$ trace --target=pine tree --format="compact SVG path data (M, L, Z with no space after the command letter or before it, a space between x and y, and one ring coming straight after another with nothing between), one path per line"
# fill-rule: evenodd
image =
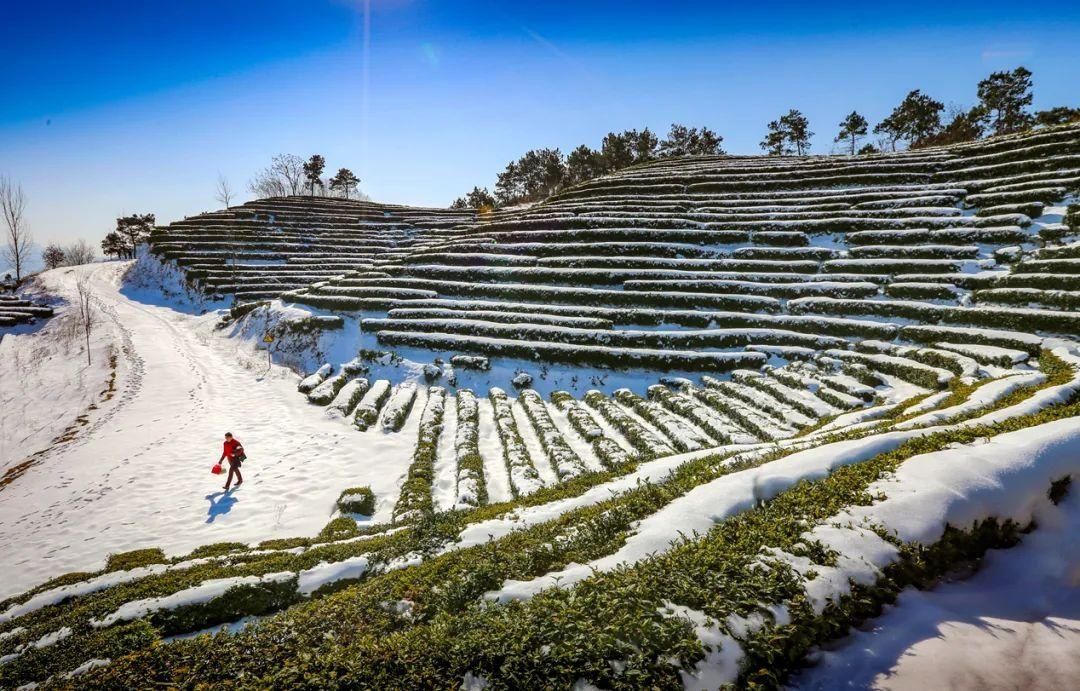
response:
M986 114L986 118L994 134L999 135L1020 131L1029 127L1032 121L1032 116L1027 110L1033 99L1031 78L1032 73L1022 66L1010 72L995 72L978 84L978 96L980 103Z
M464 196L458 198L451 204L450 208L455 209L476 209L482 212L492 211L496 205L496 200L486 187L482 188L474 186L473 190L468 193Z
M673 123L666 138L659 145L659 153L661 157L696 155L720 155L724 153L722 146L723 137L706 127L696 128L689 128L684 125Z
M868 131L868 123L866 119L856 111L852 111L840 124L840 130L835 140L837 142L843 141L850 142L850 155L855 155L858 140L866 135Z
M780 122L786 133L789 143L794 146L797 153L800 157L809 151L810 138L815 134L809 130L809 121L799 110L793 109L780 118Z
M495 191L495 196L501 204L513 204L525 201L532 201L544 198L556 192L566 179L566 164L559 149L538 149L529 151L516 161L509 163L503 173L498 174Z
M1061 106L1037 112L1034 116L1034 121L1037 125L1044 126L1055 126L1080 121L1080 108L1073 108Z
M788 143L789 141L788 132L785 125L777 120L769 122L767 126L768 129L766 137L760 143L761 148L770 156L783 156L793 152Z
M147 239L155 223L155 214L134 215L117 218L116 232L122 240L124 248L123 256L127 258L134 258L138 246Z
M306 180L310 195L314 197L314 191L316 186L322 187L323 183L321 177L325 168L325 160L323 156L316 154L311 156L309 160L303 164L303 173Z
M585 145L581 145L575 149L566 157L566 184L571 185L595 178L607 172L603 154Z
M889 116L875 127L874 132L884 134L888 137L894 150L896 142L902 139L907 140L910 147L924 146L929 138L941 131L941 122L940 115L945 105L914 89L905 98L892 112Z
M965 111L956 108L952 111L950 121L938 132L923 140L922 145L928 146L951 145L976 140L983 136L984 132L983 123L985 119L984 111L980 105Z
M126 251L126 243L119 233L114 231L107 234L101 243L101 247L103 254L110 256L114 256L118 259L122 258Z
M334 177L330 178L329 185L330 189L339 191L345 199L349 199L350 193L355 191L360 179L353 174L352 171L346 168L341 168Z

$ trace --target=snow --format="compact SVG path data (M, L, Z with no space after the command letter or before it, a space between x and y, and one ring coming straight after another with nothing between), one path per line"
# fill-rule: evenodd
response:
M888 498L872 507L862 507L847 514L853 522L872 521L894 529L900 539L929 542L939 538L945 523L964 527L985 516L1010 517L1024 524L1034 519L1037 527L1013 549L989 552L974 577L923 592L908 588L884 615L818 657L818 665L794 680L794 686L807 689L866 688L908 689L958 687L1055 689L1069 687L1080 672L1080 580L1080 543L1074 538L1080 527L1080 498L1074 486L1057 507L1045 498L1050 481L1080 470L1075 452L1080 435L1074 420L1067 419L998 436L986 444L913 457L903 464L894 478L877 483L870 491L884 491ZM915 506L919 516L909 515Z
M80 675L98 667L103 667L110 664L111 660L107 658L102 659L98 658L94 658L86 661L63 676L69 679Z
M973 358L980 361L994 361L998 360L1009 361L1015 365L1025 362L1029 359L1029 354L1025 351L995 346L964 343L957 343L942 342L934 344L939 348L956 352Z
M305 596L309 596L323 586L342 580L350 580L359 579L368 571L370 566L369 559L365 556L355 556L335 562L322 562L315 566L299 572L297 592Z
M31 648L40 649L51 646L64 639L70 636L73 632L71 628L66 626L47 634L30 644Z
M951 418L984 408L1022 388L1037 386L1045 382L1046 376L1040 372L1023 372L988 382L974 390L967 400L954 406L922 414L894 425L894 429L907 429L919 426L942 423ZM905 412L914 412L918 405ZM932 400L933 396L926 401Z
M510 500L513 496L506 464L503 455L503 444L495 420L493 407L489 398L477 398L479 426L478 448L483 461L484 477L490 503L498 503Z
M89 620L93 628L104 628L116 623L141 618L159 611L175 609L209 602L222 596L231 589L236 587L275 583L280 583L296 578L296 574L288 571L257 576L241 576L206 580L196 586L179 591L164 597L142 599L126 602L113 612L103 618Z
M380 501L374 520L388 520L413 450L415 434L380 435L361 444L354 428L326 418L323 410L307 405L296 391L297 375L275 364L268 371L265 354L214 329L220 313L198 314L151 291L134 291L121 283L121 274L131 263L111 262L42 273L41 280L53 292L70 296L77 275L87 274L101 304L101 321L92 348L104 349L109 342L117 344L117 392L110 401L100 401L70 442L57 445L4 490L0 510L0 544L5 545L5 577L0 585L0 597L10 596L63 572L100 570L107 554L145 547L161 547L169 555L183 554L197 546L226 540L256 542L271 538L316 534L331 517L342 488L369 484ZM101 392L105 373L84 372L84 360L58 352L58 357L33 371L46 377L39 388L50 395L0 407L6 464L40 448L36 442L11 448L12 433L24 414L57 422L43 434L51 440L82 408L82 395ZM220 479L207 471L221 453L221 434L231 430L244 444L250 460L244 464L244 486L225 494ZM0 350L0 367L7 378L18 376L11 368L16 361L31 362L42 336L59 321L54 318L30 339L5 335ZM107 359L95 353L95 362L107 366Z
M458 429L458 398L448 397L444 405L442 428L437 445L436 456L433 470L432 499L436 511L450 510L456 502L457 484L457 469L456 440Z
M685 689L699 691L717 689L736 682L743 657L742 646L731 636L723 632L715 622L702 612L680 605L666 603L660 611L664 616L684 618L688 621L699 641L705 649L707 655L690 670L684 670L680 673Z

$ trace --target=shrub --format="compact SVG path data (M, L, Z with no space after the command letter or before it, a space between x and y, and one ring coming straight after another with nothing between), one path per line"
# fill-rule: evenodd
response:
M338 374L328 378L313 389L308 395L308 401L313 404L321 406L326 406L333 400L346 384L349 379L349 375L344 372L339 372Z
M267 578L258 583L237 585L229 589L221 596L210 601L169 610L159 610L149 617L151 623L167 635L192 631L235 620L245 616L256 616L279 610L300 599L296 591L297 581L295 576L281 579Z
M473 506L483 506L488 500L485 481L483 462L478 445L479 433L478 402L473 392L468 389L460 389L457 398L457 427L455 437L455 451L457 463L456 489L457 495L456 503Z
M201 546L193 550L188 556L189 559L221 556L232 552L245 551L249 548L246 543L238 542L220 542Z
M161 548L146 548L108 555L105 571L114 571L128 570L153 564L167 563L168 559Z
M511 404L505 392L493 386L489 393L497 428L503 443L504 460L508 471L511 488L515 496L531 494L544 485L543 484L522 440L514 417L511 410Z
M417 395L417 383L413 381L407 381L397 386L392 393L386 405L382 423L384 432L397 432L402 428L411 411ZM440 411L440 425L441 423L441 409Z
M353 421L354 425L362 431L366 430L377 421L380 410L390 395L391 387L389 380L377 380L369 389L355 409Z
M347 489L342 492L337 501L337 507L343 513L351 513L372 516L375 512L376 500L375 495L369 486L361 486Z
M554 405L565 414L572 427L593 446L594 451L602 464L607 468L619 467L629 462L630 456L617 442L605 436L603 430L580 402L574 399L572 395L564 391L556 391L551 394L551 400Z
M393 512L394 522L402 522L430 513L434 510L432 498L432 487L439 437L442 431L445 400L445 390L441 387L433 387L428 390L428 398L421 418L416 446L408 472Z
M532 390L523 390L519 396L519 401L531 422L551 465L561 480L577 476L586 470L584 463L570 447L563 435L555 426L540 394Z

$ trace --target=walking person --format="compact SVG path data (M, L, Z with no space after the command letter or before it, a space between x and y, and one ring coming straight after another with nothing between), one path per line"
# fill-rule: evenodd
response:
M224 446L222 455L218 463L220 464L222 460L228 459L229 465L229 471L226 484L223 488L228 491L233 481L234 473L237 480L236 485L237 488L244 482L240 471L242 463L246 458L246 454L240 441L234 438L230 431L225 434Z

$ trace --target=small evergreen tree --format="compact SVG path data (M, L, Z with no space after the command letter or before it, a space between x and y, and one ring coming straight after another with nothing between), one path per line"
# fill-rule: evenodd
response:
M126 244L122 236L118 232L114 231L107 234L101 243L101 247L103 254L110 256L114 256L118 259L122 258L126 252Z
M124 244L123 257L128 258L135 258L137 246L147 239L155 223L155 214L135 214L117 219L116 233L120 236Z
M64 264L65 260L64 250L57 245L49 243L42 252L42 261L47 269L54 269Z
M809 130L809 120L798 110L793 109L780 118L780 122L790 144L795 147L796 153L801 156L809 152L810 138L815 134Z
M866 143L856 152L860 155L867 155L871 154L880 153L880 150L872 143Z
M1012 71L995 72L978 84L978 98L990 128L995 136L1020 131L1030 126L1033 118L1028 111L1033 99L1031 78L1032 73L1022 66Z
M917 90L912 90L889 116L875 127L874 132L883 134L889 139L894 151L897 140L905 139L911 148L923 146L928 139L939 132L941 128L941 112L944 108L944 104L929 97Z
M352 171L346 168L341 168L334 177L330 178L329 185L330 189L338 191L345 199L349 199L352 192L355 192L360 180Z
M884 119L874 128L873 132L881 136L889 145L892 151L895 152L897 142L903 138L903 131L898 117L897 109L893 111L894 112Z
M697 155L719 155L724 153L722 146L723 137L706 127L698 128L689 128L684 125L673 123L666 138L659 145L659 156L663 157Z
M1060 106L1037 112L1034 116L1034 123L1041 126L1056 126L1070 123L1080 121L1080 108L1073 108Z
M935 145L951 145L975 140L983 136L984 132L983 123L985 117L981 107L977 106L967 111L954 108L949 123L937 133L930 136L923 140L922 145L926 146Z
M567 156L566 163L566 184L571 185L595 178L607 172L603 154L585 145L580 145Z
M303 173L306 180L310 195L314 197L315 186L323 187L322 177L325 167L325 160L323 156L316 154L311 156L309 160L303 164Z
M457 198L451 205L451 209L476 209L482 212L492 211L496 205L496 201L494 197L487 188L481 188L474 186L473 190L462 197Z
M855 155L858 140L867 135L868 129L868 123L866 119L856 111L852 111L840 124L840 129L838 135L834 141L839 142L844 141L850 143L850 155Z
M601 148L601 155L603 160L604 172L611 172L631 165L636 161L637 157L631 138L627 136L626 132L620 134L612 132L607 134L602 141Z
M562 185L566 177L566 165L559 149L538 149L529 151L518 160L509 163L504 171L498 175L494 194L501 204L513 204L525 201L534 201L551 195Z
M761 148L770 156L782 156L787 155L793 152L789 145L789 139L787 130L785 125L778 120L774 120L769 122L767 126L767 134L760 144Z

